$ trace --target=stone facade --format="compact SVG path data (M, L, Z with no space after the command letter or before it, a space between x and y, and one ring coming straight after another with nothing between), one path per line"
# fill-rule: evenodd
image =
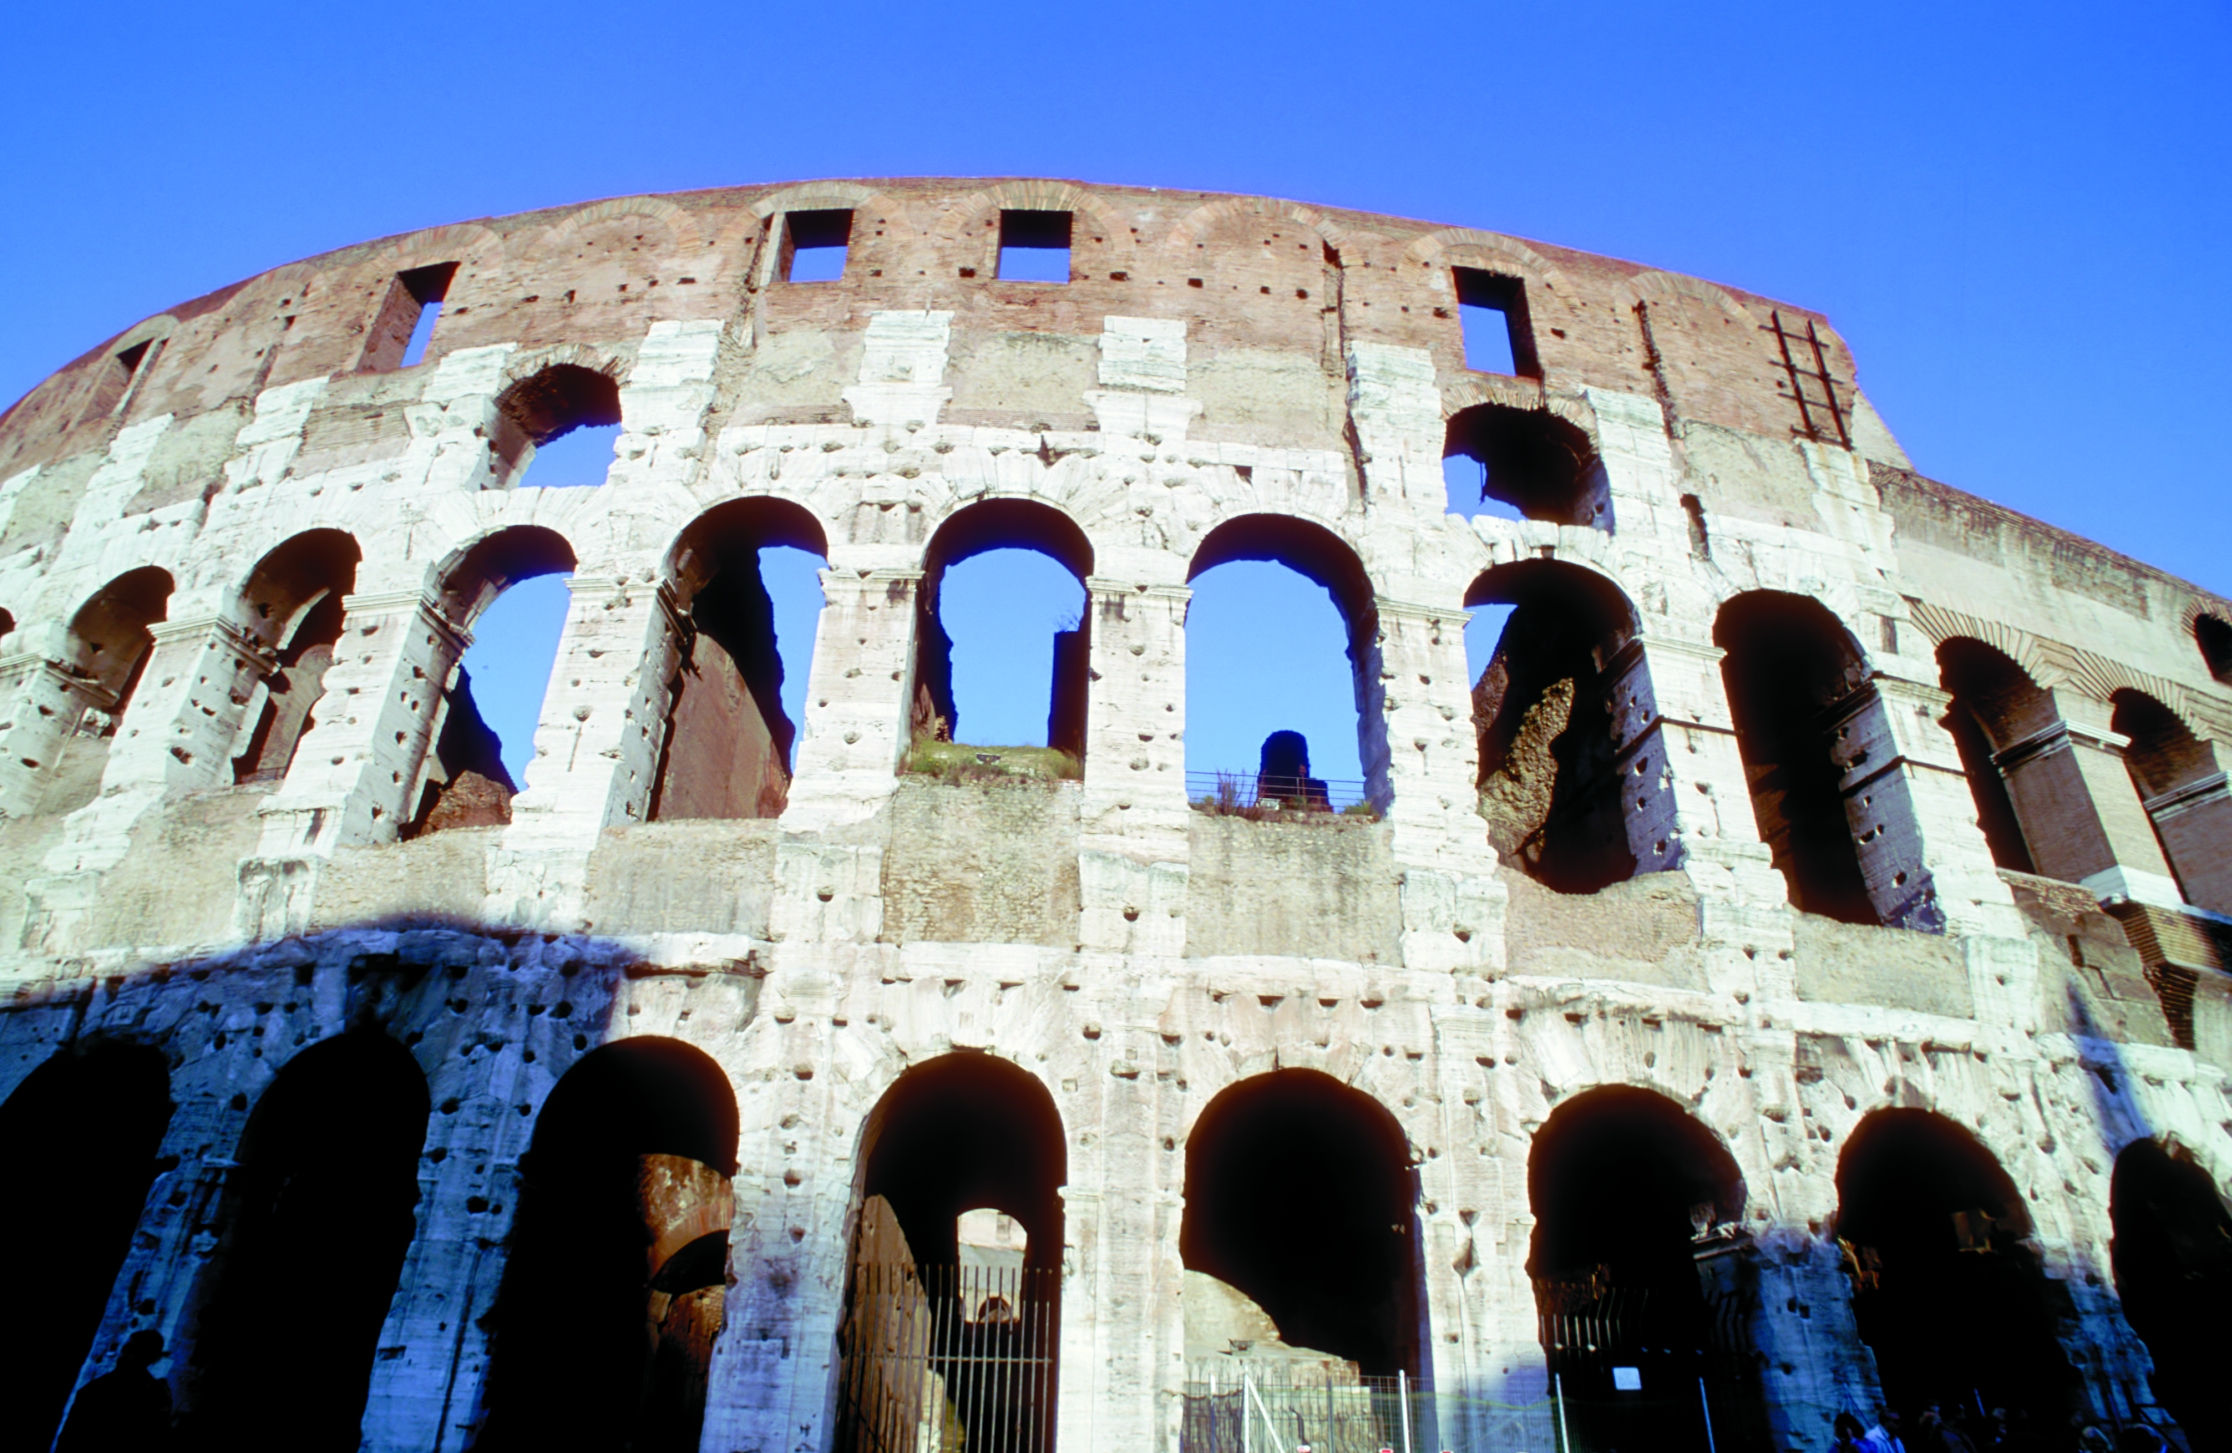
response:
M2121 1310L2110 1183L2129 1145L2232 1176L2232 796L2232 603L1913 472L1824 318L1734 289L1494 234L1262 199L1037 181L831 181L630 199L417 232L280 268L149 319L69 365L0 417L0 974L0 1092L29 1107L69 1069L158 1052L172 1105L150 1159L89 1120L69 1153L120 1164L121 1237L68 1254L103 1278L57 1353L48 1420L142 1328L169 1339L172 1396L219 1437L233 1396L222 1359L262 1297L307 1377L362 1399L365 1448L458 1449L536 1442L529 1404L582 1398L581 1446L830 1449L848 1273L887 1096L911 1068L983 1055L1030 1079L1058 1122L1060 1179L1015 1214L1060 1282L1054 1444L1068 1453L1181 1447L1190 1134L1222 1093L1274 1072L1319 1071L1399 1126L1411 1219L1395 1358L1451 1450L1552 1446L1554 1361L1537 1318L1537 1133L1608 1086L1651 1090L1707 1131L1741 1179L1703 1234L1734 1246L1753 1446L1825 1448L1832 1414L1880 1400L1879 1364L1852 1307L1866 1270L1838 1241L1841 1158L1877 1115L1925 1110L1985 1148L2020 1196L1997 1254L2036 1273L2078 1412L2162 1419L2161 1364ZM1228 558L1280 558L1330 586L1348 621L1371 815L1268 822L1198 810L1184 780L1187 582ZM1054 553L1088 589L1081 781L943 781L900 771L938 667L921 631L942 560L1015 542ZM595 1064L644 1123L711 1118L641 1142L654 1342L711 1354L675 1388L583 1350L528 1369L536 1240L512 1218L567 1177L551 1130L570 1068ZM670 732L710 658L701 587L770 542L823 554L825 603L787 784L739 686L690 721L747 720L751 773L728 817L657 809ZM254 1272L259 1176L326 1133L367 1148L315 1162L345 1201L402 1134L420 1149L391 1299L315 1338ZM569 570L572 599L525 780L513 798L443 757L475 615L516 579ZM1515 722L1500 770L1571 775L1496 795L1493 849L1463 623L1485 602L1564 621L1594 601L1557 724ZM257 1117L313 1053L374 1038L408 1052L423 1127L340 1102ZM615 416L624 430L601 488L514 486L535 442ZM1069 219L1069 282L1002 280L999 237L1020 213ZM1501 300L1522 374L1466 369L1459 295ZM1474 452L1525 519L1448 514L1442 460ZM839 280L789 282L795 243L850 214ZM93 1221L60 1199L8 1215L63 1247ZM1763 723L1810 644L1829 662L1814 697ZM722 1237L726 1277L668 1276L696 1236ZM431 301L443 308L422 362L399 342ZM608 1045L689 1045L648 1070ZM1821 852L1853 886L1806 876Z

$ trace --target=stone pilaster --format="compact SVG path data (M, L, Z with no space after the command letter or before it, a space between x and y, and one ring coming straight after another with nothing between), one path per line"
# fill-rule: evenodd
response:
M1096 577L1087 581L1090 671L1079 871L1083 904L1081 942L1087 949L1175 955L1183 952L1190 812L1185 782L1185 615L1192 591L1182 585L1130 582Z
M90 711L113 711L116 698L97 684L36 653L18 653L0 661L0 738L0 819L35 815L62 749Z

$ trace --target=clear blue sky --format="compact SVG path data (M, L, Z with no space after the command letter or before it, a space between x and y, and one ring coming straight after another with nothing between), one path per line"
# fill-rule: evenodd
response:
M613 195L829 175L1030 174L1271 194L1503 231L1701 275L1823 310L1856 348L1862 382L1923 471L2222 591L2232 593L2232 393L2220 381L2232 325L2232 6L2184 0L2124 8L2059 4L1415 4L1383 10L1321 4L1069 6L444 4L155 6L27 6L11 19L0 182L10 220L0 240L0 395L12 400L52 369L143 316L247 274L325 249L426 225Z

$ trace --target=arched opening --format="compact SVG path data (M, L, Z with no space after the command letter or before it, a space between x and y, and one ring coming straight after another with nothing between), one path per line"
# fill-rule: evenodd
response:
M1633 665L1628 648L1638 629L1632 606L1611 582L1571 564L1531 559L1483 573L1467 594L1466 605L1508 607L1500 639L1473 687L1474 725L1480 743L1479 805L1500 858L1560 892L1591 892L1634 875L1638 863L1627 838L1621 776L1628 763L1618 752L1613 730L1614 690Z
M491 1321L492 1351L481 1450L569 1449L691 1453L698 1447L713 1343L722 1326L739 1116L728 1077L704 1052L676 1040L646 1037L618 1040L589 1053L566 1072L543 1105L522 1170L523 1183L507 1268Z
M623 427L617 382L604 373L576 365L556 364L509 386L497 399L498 423L494 449L497 471L514 485L552 487L602 484L613 461L613 450Z
M1255 1076L1223 1090L1204 1109L1186 1138L1186 1202L1179 1243L1187 1277L1189 1342L1197 1320L1218 1314L1218 1304L1245 1298L1272 1321L1285 1347L1352 1364L1364 1376L1420 1372L1418 1186L1403 1128L1379 1101L1318 1071L1293 1069Z
M476 541L443 570L440 599L447 619L474 635L444 690L439 720L401 836L413 837L453 827L492 826L510 822L510 803L524 777L570 599L563 581L541 579L570 573L576 561L570 544L556 532L536 525L500 530Z
M911 732L916 743L965 742L978 746L1045 747L1081 763L1085 746L1090 626L1085 614L1085 582L1093 570L1093 547L1073 520L1054 508L1031 501L999 499L968 506L948 519L930 540L919 590ZM1051 640L1051 652L1041 653L1041 640Z
M768 497L729 501L701 516L682 533L669 560L668 579L676 615L686 626L678 643L665 740L649 811L652 820L770 818L782 814L790 779L796 721L785 701L791 661L797 663L795 686L803 688L813 643L810 625L801 640L783 642L779 628L786 618L814 620L822 600L818 581L804 571L826 562L826 544L819 522L798 505ZM770 581L790 599L778 602Z
M2155 1364L2152 1385L2156 1399L2176 1417L2196 1449L2232 1446L2232 1418L2221 1395L2220 1381L2232 1360L2232 1330L2222 1311L2232 1300L2232 1218L2213 1179L2182 1149L2143 1138L2118 1154L2111 1181L2112 1265L2125 1317L2147 1346Z
M164 619L174 579L159 567L142 567L118 576L93 595L72 618L68 642L69 658L62 664L80 679L98 690L97 700L112 699L114 704L103 707L107 717L99 735L111 735L126 710L152 646L151 625Z
M1721 666L1758 829L1798 908L1848 922L1872 924L1881 921L1863 875L1842 787L1845 768L1838 754L1850 734L1852 718L1872 700L1867 663L1856 641L1829 610L1814 599L1768 590L1739 595L1720 608L1713 639L1726 653Z
M1608 477L1584 430L1548 412L1485 402L1457 412L1446 422L1444 472L1452 512L1468 517L1480 513L1610 530L1613 523Z
M2204 612L2195 617L2193 629L2197 646L2212 677L2220 683L2232 684L2232 622L2216 614Z
M1194 593L1186 612L1186 756L1189 796L1251 809L1259 798L1283 800L1293 780L1323 784L1301 789L1305 804L1342 810L1365 802L1373 752L1365 733L1379 724L1365 707L1378 683L1370 678L1377 626L1374 590L1355 552L1329 529L1289 516L1263 514L1234 517L1208 532L1190 562L1188 582ZM1298 759L1290 744L1270 740L1283 731L1303 737Z
M344 598L353 591L361 551L354 537L340 530L318 529L294 537L263 557L242 589L243 626L258 645L273 653L274 663L256 697L248 703L233 758L234 781L241 783L281 781L303 735L309 730L342 629Z
M1994 1157L1963 1128L1939 1115L1914 1108L1871 1113L1854 1129L1838 1161L1836 1231L1853 1285L1853 1306L1860 1336L1873 1350L1885 1397L1912 1423L1926 1404L2005 1410L2039 1430L2059 1428L2071 1406L2076 1381L2055 1337L2058 1301L2026 1241L2032 1226L2019 1192Z
M2126 689L2112 694L2112 729L2130 740L2123 756L2131 779L2185 901L2213 912L2232 914L2232 802L2223 791L2223 773L2213 747L2198 740L2182 720L2163 703L2143 693Z
M198 1301L183 1402L190 1445L212 1449L355 1450L380 1336L416 1226L417 1172L430 1106L425 1076L408 1051L381 1032L360 1029L308 1048L287 1064L260 1097L246 1127L222 1204L219 1244Z
M1739 1225L1747 1196L1739 1169L1717 1137L1670 1099L1645 1089L1615 1086L1590 1091L1559 1105L1535 1135L1528 1159L1528 1195L1536 1222L1527 1266L1534 1283L1541 1339L1579 1447L1766 1448L1769 1442L1746 1329L1752 1291L1747 1240Z
M903 1073L870 1113L862 1132L849 1285L839 1328L838 1453L945 1447L1043 1453L1052 1448L1066 1152L1059 1113L1043 1084L1023 1069L991 1055L958 1051L920 1064Z
M1950 638L1937 648L1943 686L1953 697L1942 723L1955 741L1983 832L1996 866L2031 874L2038 871L1996 753L2038 730L2053 716L2037 686L2016 662L1990 647L1967 638Z
M0 1303L0 1358L8 1370L8 1395L0 1400L0 1448L48 1448L110 1303L111 1291L138 1226L172 1110L168 1066L161 1052L142 1046L106 1044L54 1055L32 1072L0 1105L0 1153L16 1171L9 1193L0 1197L0 1244L12 1248L5 1301Z

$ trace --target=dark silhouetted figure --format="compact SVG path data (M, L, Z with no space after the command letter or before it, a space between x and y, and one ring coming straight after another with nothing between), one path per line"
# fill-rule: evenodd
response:
M1310 776L1306 738L1299 732L1284 730L1269 735L1262 745L1257 788L1258 803L1277 802L1287 807L1310 810L1330 811L1329 793L1325 782Z
M164 1339L152 1330L133 1333L120 1352L114 1370L90 1382L79 1392L54 1453L138 1453L170 1447L172 1401L168 1385L149 1371L165 1354Z

